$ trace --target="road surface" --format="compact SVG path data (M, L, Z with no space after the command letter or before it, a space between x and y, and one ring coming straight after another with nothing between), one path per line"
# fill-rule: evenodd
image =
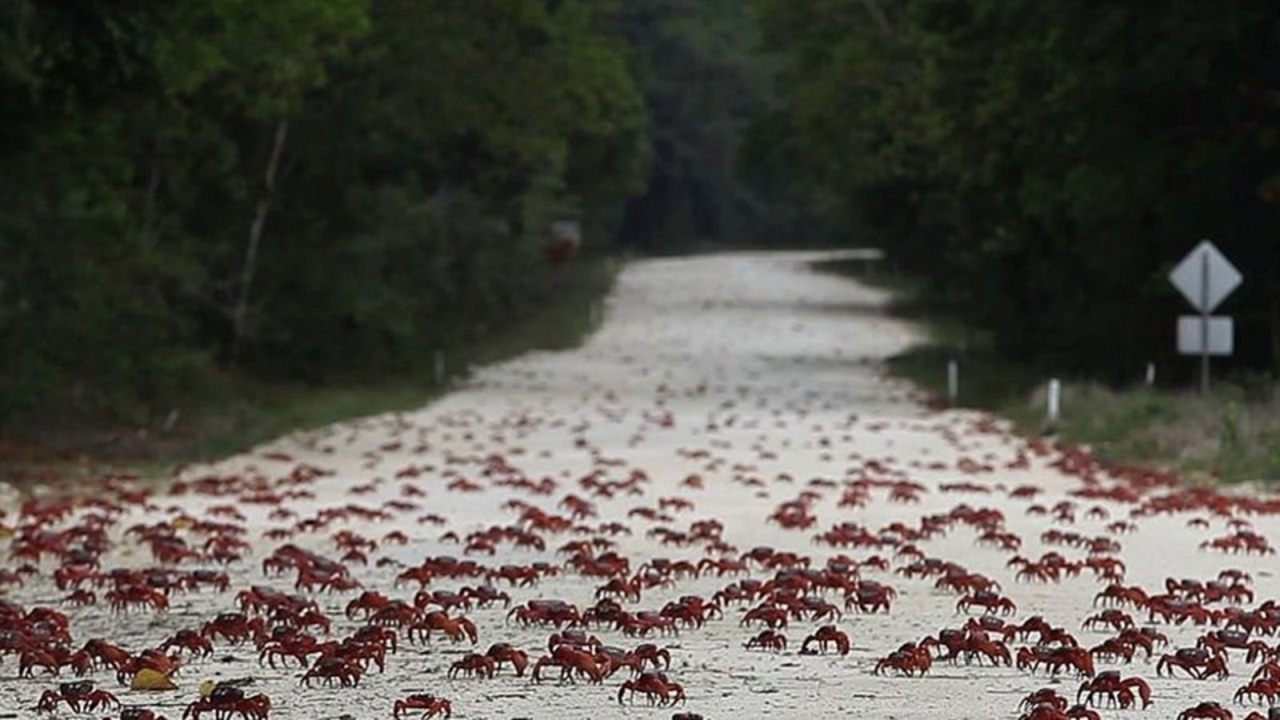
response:
M332 536L342 528L376 540L397 529L409 536L407 545L381 544L352 574L366 586L408 600L416 587L392 588L396 574L432 555L464 556L463 546L442 538L516 523L515 499L554 514L568 515L558 503L570 493L592 503L597 514L578 524L623 523L633 534L610 536L635 569L651 558L701 560L705 544L664 544L654 527L686 534L696 520L723 522L722 541L742 552L761 546L808 555L820 567L830 555L885 556L899 569L912 561L893 547L833 548L812 539L840 522L879 532L895 521L919 528L922 518L967 506L999 510L1031 559L1051 550L1079 560L1084 549L1041 543L1047 529L1117 539L1129 571L1124 583L1159 589L1168 575L1209 579L1227 565L1251 571L1261 598L1278 596L1272 558L1224 557L1196 550L1198 542L1226 532L1221 518L1208 529L1188 529L1186 515L1142 518L1135 534L1108 535L1107 525L1126 519L1133 505L1066 497L1081 481L1048 466L1059 454L1039 455L997 421L972 412L931 412L909 387L885 377L881 361L919 341L918 331L884 314L885 293L809 268L822 252L724 254L633 262L622 272L599 329L578 350L533 353L479 370L454 391L420 411L368 418L286 437L215 465L185 469L182 479L227 478L236 491L222 496L196 492L154 498L152 510L130 509L116 529L231 505L243 513L253 543L245 562L231 565L233 588L262 583L292 591L292 576L263 578L259 561L279 543L261 539L263 530L294 525L270 506L244 502L251 485L275 489L301 463L329 473L300 486L308 495L285 503L301 519L346 504L375 509L395 500L416 503L387 520L336 519L317 532L296 534L288 541L338 558ZM934 588L934 581L867 569L862 577L891 585L898 592L889 614L848 613L834 623L853 640L848 656L800 654L801 643L824 621L793 621L783 630L790 646L778 654L743 649L759 628L739 627L745 605L733 605L704 628L648 639L670 648L669 676L688 692L687 710L711 718L750 717L1015 718L1020 697L1050 681L1010 667L938 664L926 678L872 675L876 660L905 643L963 623L954 594ZM273 700L272 718L388 718L395 698L426 691L451 699L455 718L667 718L673 711L617 704L616 693L625 671L602 685L535 683L505 671L493 680L446 678L447 666L474 648L436 640L429 646L404 645L381 674L371 673L354 689L300 687L301 669L262 669L252 648L219 645L213 658L192 660L177 676L180 692L155 695L121 691L125 704L145 703L177 718L202 680L249 677ZM1041 614L1094 645L1107 634L1080 630L1102 584L1088 571L1059 583L1016 583L1009 552L977 544L974 530L959 523L943 536L906 544L996 579L1019 608L1013 622ZM233 593L176 595L168 613L117 615L98 607L70 609L76 641L101 635L136 650L234 607ZM1238 683L1156 679L1153 662L1141 660L1120 670L1152 681L1157 705L1141 716L1169 718L1200 699L1227 702ZM549 630L508 623L501 607L469 611L479 627L480 649L507 641L541 656ZM589 606L602 580L565 572L529 588L505 588L517 602L549 597ZM600 534L546 534L546 552L499 543L495 555L465 555L491 567L565 558L556 548ZM682 595L708 596L739 577L706 575L646 591L630 608L656 610ZM50 680L15 680L12 661L4 663L0 707L29 708ZM800 531L766 520L784 503L800 499L815 523ZM9 594L24 603L54 602L63 594L37 580ZM108 555L107 565L148 565L148 554L125 542ZM667 508L668 520L650 521L631 511L657 507L660 497L688 500L693 509ZM1050 508L1063 498L1075 503L1074 521L1027 513L1033 502ZM353 593L316 595L323 608L337 619ZM548 496L503 483L503 478L547 483ZM866 488L864 507L840 506L849 487ZM1196 630L1163 627L1177 645L1194 644ZM607 498L591 490L636 477L643 479ZM891 482L919 483L901 502L889 499ZM601 629L605 643L630 646L641 641ZM1045 491L1034 499L1012 497L1010 491L1030 484ZM429 589L451 589L478 581L437 579ZM1274 516L1252 520L1262 533L1275 529ZM334 634L348 633L359 623L339 618ZM426 513L444 517L445 526L416 521ZM1241 656L1234 656L1233 675L1249 672ZM448 489L462 479L476 492ZM1074 696L1075 680L1056 686ZM757 565L752 577L772 577Z

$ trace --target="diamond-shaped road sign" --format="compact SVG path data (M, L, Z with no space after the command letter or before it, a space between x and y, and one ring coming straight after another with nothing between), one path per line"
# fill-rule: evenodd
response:
M1210 313L1233 291L1241 284L1242 275L1228 259L1208 240L1202 240L1170 273L1169 278L1172 283L1200 313Z

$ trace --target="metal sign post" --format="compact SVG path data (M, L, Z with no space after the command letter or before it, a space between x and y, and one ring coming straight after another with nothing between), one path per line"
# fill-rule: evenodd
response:
M1208 340L1209 334L1209 253L1201 253L1201 291L1200 295L1201 325L1200 393L1208 395L1209 390L1210 377Z
M1242 275L1209 240L1202 240L1174 269L1169 276L1170 281L1200 314L1190 323L1187 316L1180 317L1178 323L1178 350L1180 354L1200 355L1200 389L1202 393L1208 393L1210 382L1210 355L1231 355L1233 342L1233 327L1231 317L1215 317L1210 314L1242 281Z

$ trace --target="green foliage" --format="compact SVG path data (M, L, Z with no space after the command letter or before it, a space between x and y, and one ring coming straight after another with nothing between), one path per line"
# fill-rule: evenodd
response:
M890 373L910 381L940 404L947 395L947 360L959 360L959 407L988 411L1008 420L1023 435L1050 433L1059 440L1088 446L1099 456L1113 461L1176 468L1194 477L1236 481L1280 482L1280 391L1273 380L1255 373L1235 372L1215 380L1209 395L1132 383L1114 387L1097 382L1068 380L1063 383L1060 419L1052 425L1047 418L1046 385L1055 372L1029 363L1016 361L995 351L988 333L977 332L965 325L953 307L937 303L927 284L914 277L880 271L868 273L864 264L844 261L814 263L817 270L857 279L859 283L891 292L890 313L916 325L928 341L887 360Z
M647 251L675 251L696 246L720 244L784 244L806 239L791 198L780 191L768 172L757 172L739 162L750 122L774 102L771 78L774 62L759 52L759 32L742 0L626 0L619 18L621 30L630 39L643 75L649 123L651 165L646 190L628 202L619 240L625 245Z
M563 290L542 252L553 219L580 218L591 246L614 234L624 200L642 186L648 147L644 99L613 4L586 0L324 0L58 3L13 0L0 4L0 94L6 107L0 175L0 418L105 414L141 423L225 371L230 352L234 308L243 292L250 224L265 217L236 369L253 377L315 381L413 371L434 349L460 347L547 302ZM276 177L265 177L276 147L282 150Z
M1117 461L1153 463L1177 468L1192 474L1207 474L1225 481L1262 481L1273 483L1280 479L1280 425L1274 391L1248 396L1235 377L1220 381L1209 396L1139 387L1116 390L1089 383L1069 383L1063 389L1063 418L1058 431L1063 440L1091 445L1100 455ZM1021 417L1025 428L1034 430L1043 418L1043 404L1024 400L1008 404L1001 410Z
M192 411L181 435L170 439L169 446L152 447L155 461L214 459L238 452L291 431L319 427L353 417L417 408L445 391L455 378L464 377L472 365L497 361L531 349L562 350L574 347L591 331L590 303L609 291L618 265L609 259L593 259L567 268L556 295L520 319L446 352L444 383L437 383L431 363L406 373L325 385L303 382L301 378L263 382L249 378L234 383L219 397Z
M1147 360L1191 370L1173 355L1172 319L1186 307L1163 278L1170 266L1202 237L1212 237L1246 272L1246 286L1221 310L1237 317L1238 363L1280 368L1280 226L1275 179L1280 168L1280 103L1273 69L1280 61L1280 12L1269 4L1243 1L1210 4L1173 0L1143 6L1116 1L1083 4L1056 0L830 0L812 3L755 0L766 46L786 57L780 79L781 105L754 123L747 148L749 165L782 173L789 188L839 232L862 243L883 245L901 267L924 274L935 297L958 308L969 321L993 331L998 352L1009 357L1114 380L1133 376ZM882 7L889 25L883 29L867 7Z
M288 114L304 93L327 83L326 66L342 55L348 43L365 32L369 22L365 0L277 0L267 3L244 0L188 0L166 5L159 23L163 30L155 36L154 66L167 98L176 101L205 92L217 92L222 100L244 105L249 117L276 117Z

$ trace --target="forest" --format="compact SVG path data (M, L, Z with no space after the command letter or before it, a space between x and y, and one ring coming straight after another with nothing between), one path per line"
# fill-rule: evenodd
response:
M1280 39L1280 5L1256 1L1065 2L1058 0L826 0L808 3L756 0L763 50L782 57L778 103L750 129L745 164L785 185L792 199L847 240L884 247L901 269L923 277L932 303L945 306L992 335L1001 355L1061 372L1116 382L1137 379L1148 360L1180 370L1164 377L1185 383L1193 365L1173 357L1176 316L1193 311L1166 280L1169 269L1202 238L1211 238L1242 271L1245 283L1218 311L1236 318L1234 368L1270 374L1280 368Z
M543 258L550 225L573 219L583 228L580 257L612 252L618 243L644 250L741 234L761 205L731 176L737 137L770 78L723 59L756 43L750 19L735 2L555 0L200 0L64 3L11 0L0 4L0 78L6 141L0 153L0 421L79 417L148 421L178 401L236 377L336 383L411 371L430 361L431 353L519 317L557 293L560 271Z
M1131 378L1146 361L1172 359L1174 317L1188 310L1164 278L1171 265L1202 237L1212 238L1245 273L1245 285L1220 310L1236 317L1237 366L1268 374L1280 368L1280 8L1265 2L1072 3L1059 0L467 0L195 0L62 3L10 0L0 4L0 90L6 108L0 165L0 424L74 415L149 422L182 399L236 377L326 384L415 371L437 350L518 318L557 295L564 271L545 259L550 226L572 219L584 229L579 258L722 247L834 244L882 246L896 268L924 277L932 300L989 332L1007 356L1107 380Z

